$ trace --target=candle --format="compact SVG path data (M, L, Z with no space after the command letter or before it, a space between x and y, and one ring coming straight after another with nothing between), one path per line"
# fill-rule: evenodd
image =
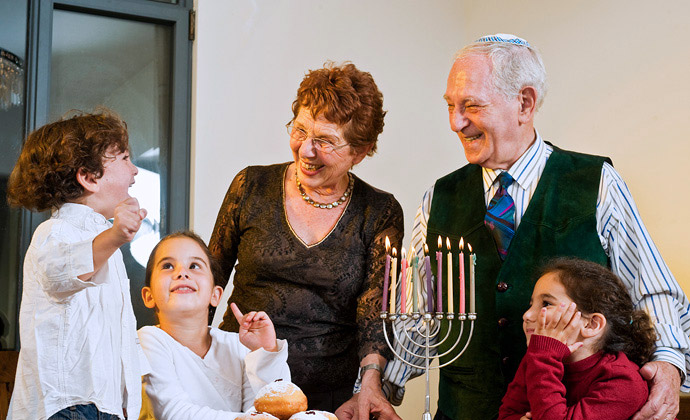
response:
M384 277L383 288L382 313L387 311L388 298L389 288L389 277L390 271L391 257L389 253L390 251L390 241L388 236L386 236L385 241L386 256L385 260Z
M453 280L452 271L453 265L452 267L453 260L451 251L451 247L449 238L447 236L446 240L447 254L447 268L448 274L447 272L448 294L448 304L447 313L453 313L453 307L454 309L453 300Z
M476 313L475 302L475 274L476 254L472 253L472 247L468 242L468 247L470 254L470 313Z
M437 312L443 312L442 303L442 278L443 280L442 273L442 240L440 234L438 240L438 245L436 254L437 268Z
M397 252L395 247L392 248L391 279L390 307L390 313L393 314L396 312L396 302L397 280Z
M431 313L433 311L433 307L432 276L431 272L430 263L429 249L427 244L425 242L424 247L424 255L425 253L424 262L424 268L426 273L427 299L427 313Z
M414 248L411 249L412 267L412 281L413 299L413 303L412 312L419 312L418 303L418 285L419 281L418 268L418 257L416 253Z
M408 262L406 258L406 252L405 248L402 248L401 253L401 279L400 283L401 291L401 313L406 313L407 293L407 270Z
M463 251L464 247L464 241L462 237L459 246L460 250L459 257L459 285L460 291L459 296L460 306L459 313L465 313L465 299L466 301L465 292L465 282L464 259L464 255Z

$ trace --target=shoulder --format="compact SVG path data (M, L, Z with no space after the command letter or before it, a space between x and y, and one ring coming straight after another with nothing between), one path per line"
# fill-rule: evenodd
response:
M608 380L617 380L625 384L625 387L632 393L642 393L644 396L644 400L646 400L648 389L647 383L639 372L639 366L629 360L625 354L621 352L611 354L606 354L599 364L603 379Z
M287 169L291 162L286 162L282 163L268 165L258 165L248 166L238 173L236 177L243 176L249 181L261 180L264 176L273 176L281 174Z
M178 343L170 335L158 327L154 326L143 326L137 332L140 344L146 353L152 350L152 349L165 347L168 348Z
M387 192L372 186L353 174L355 181L355 185L353 193L357 195L362 199L358 201L364 205L366 213L376 217L382 217L387 218L394 217L398 217L402 218L403 212L401 205L392 193ZM366 210L372 210L371 212Z
M566 160L577 166L593 165L601 168L606 163L612 166L612 162L609 157L566 150L552 145L553 151L549 159L553 159L553 158Z

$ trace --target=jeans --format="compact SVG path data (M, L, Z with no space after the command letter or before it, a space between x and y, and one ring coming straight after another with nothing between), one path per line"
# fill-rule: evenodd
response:
M106 413L100 412L94 404L87 405L76 405L63 409L51 416L48 420L119 420L119 416Z

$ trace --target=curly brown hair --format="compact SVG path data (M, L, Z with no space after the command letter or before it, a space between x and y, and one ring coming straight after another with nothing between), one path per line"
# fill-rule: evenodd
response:
M77 201L83 194L84 189L77 179L77 172L81 169L99 178L103 175L103 163L107 151L114 148L121 154L129 149L127 124L112 111L104 109L92 114L81 113L43 126L34 131L27 137L17 162L10 176L8 186L8 201L10 205L23 207L35 211L42 211L56 209L64 203Z
M386 111L383 110L383 97L370 73L358 70L354 64L348 62L338 65L330 61L325 63L323 68L309 71L301 82L296 98L292 105L293 117L292 122L297 116L302 106L308 108L314 118L321 114L329 121L343 127L345 139L355 151L360 151L366 147L370 146L368 156L372 156L376 152L378 136L383 130Z
M593 262L572 258L557 258L546 265L543 269L540 277L549 273L556 274L559 280L564 287L568 296L575 302L579 310L584 314L601 313L606 318L607 324L606 331L599 343L600 349L607 353L624 352L631 361L641 366L651 359L655 346L655 341L657 336L648 314L641 310L635 310L630 295L621 280L609 269Z

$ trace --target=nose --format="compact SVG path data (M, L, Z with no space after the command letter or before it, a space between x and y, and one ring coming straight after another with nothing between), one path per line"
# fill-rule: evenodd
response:
M130 160L129 162L132 168L132 172L135 177L138 173L138 167Z
M188 274L184 266L181 266L176 270L174 278L176 279L189 278Z
M523 321L528 322L526 321L535 322L536 318L534 314L535 314L535 310L531 305L530 307L523 315Z
M467 119L461 111L456 108L449 114L449 118L450 122L451 130L457 133L461 131L469 125L469 119Z
M310 158L316 156L316 149L311 136L309 136L302 142L299 149L299 153L301 157L305 157Z

